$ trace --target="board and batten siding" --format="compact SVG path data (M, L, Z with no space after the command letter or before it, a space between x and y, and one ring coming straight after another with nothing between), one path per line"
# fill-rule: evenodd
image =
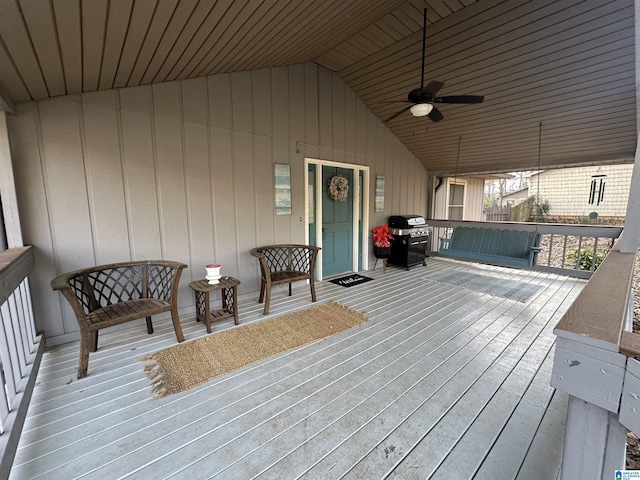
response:
M36 273L31 277L38 330L44 330L49 346L78 339L76 320L63 297L50 289L49 281L60 273L89 266L120 261L163 258L187 263L180 285L179 306L182 317L194 314L194 300L188 282L204 277L204 265L214 261L222 264L222 273L241 279L240 294L256 294L259 289L258 264L247 252L256 245L305 242L304 157L370 166L370 227L385 222L390 214L413 213L425 215L427 200L427 171L336 75L321 67L309 63L296 65L68 96L17 105L17 113L8 120L24 241L36 247ZM292 215L275 216L273 185L273 163L290 163L292 180ZM386 175L385 213L374 213L375 175Z

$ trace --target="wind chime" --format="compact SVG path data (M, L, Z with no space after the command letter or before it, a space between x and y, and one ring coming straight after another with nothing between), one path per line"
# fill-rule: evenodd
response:
M589 198L589 205L594 205L592 204L599 205L603 201L605 188L605 183L604 179L607 175L600 173L600 166L595 175L592 175Z

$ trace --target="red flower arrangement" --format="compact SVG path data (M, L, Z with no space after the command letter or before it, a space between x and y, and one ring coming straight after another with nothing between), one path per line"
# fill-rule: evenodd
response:
M379 247L391 247L391 243L390 243L393 239L393 235L389 232L389 228L387 224L376 227L372 229L372 237L374 246Z

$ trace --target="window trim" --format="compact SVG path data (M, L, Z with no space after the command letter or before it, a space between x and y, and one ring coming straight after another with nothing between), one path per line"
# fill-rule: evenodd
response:
M446 218L451 220L451 207L461 207L462 209L461 220L464 220L465 210L466 205L467 201L467 181L462 179L456 179L450 178L447 182L446 205ZM459 185L463 186L463 195L462 204L450 204L451 192L451 185Z

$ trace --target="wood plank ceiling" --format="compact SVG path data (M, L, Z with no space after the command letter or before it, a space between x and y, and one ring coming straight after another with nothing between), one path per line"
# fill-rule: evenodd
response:
M335 72L382 121L402 106L408 92L420 85L422 8L428 7L426 81L437 79L446 83L440 94L485 94L483 105L441 105L445 120L435 123L406 113L386 124L432 173L505 171L566 164L598 164L605 161L632 161L636 142L634 0L621 0L125 0L0 0L0 95L10 104L78 93L307 62L314 62Z

